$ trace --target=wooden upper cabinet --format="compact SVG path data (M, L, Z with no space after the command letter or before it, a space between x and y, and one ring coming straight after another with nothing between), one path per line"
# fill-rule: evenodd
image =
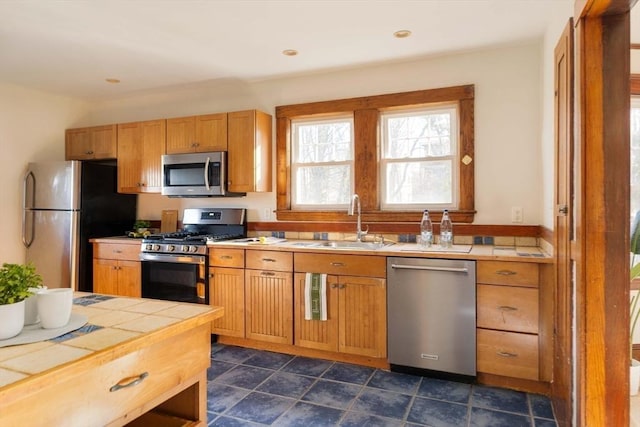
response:
M255 110L249 110L228 113L227 121L228 129L228 178L227 187L230 192L270 192L272 188L272 162L271 158L272 144L272 117L268 114Z
M111 125L99 126L71 129L65 130L65 159L70 160L116 159L117 155L117 125Z
M205 115L167 119L166 127L166 150L167 154L217 151L227 151L227 113Z
M118 124L118 191L122 193L161 193L161 157L166 151L166 119L122 124Z

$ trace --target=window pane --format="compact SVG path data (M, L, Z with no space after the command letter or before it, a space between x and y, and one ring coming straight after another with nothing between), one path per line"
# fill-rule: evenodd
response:
M630 121L631 125L630 158L630 176L631 180L630 185L630 210L631 220L633 220L635 214L640 208L640 98L632 98L632 104Z
M296 205L339 205L349 203L349 197L351 193L351 169L349 165L333 165L329 166L301 167L297 169L295 180Z
M350 160L353 152L351 138L352 132L350 121L341 122L308 124L297 125L297 148L296 153L298 157L294 160L298 163L308 163L331 162Z
M453 202L452 193L452 163L449 159L441 161L417 162L396 162L387 164L386 185L386 204L449 204Z
M420 158L436 156L446 156L452 154L452 146L450 138L451 132L451 112L432 114L424 114L409 116L388 117L387 122L386 158L394 159L401 158Z

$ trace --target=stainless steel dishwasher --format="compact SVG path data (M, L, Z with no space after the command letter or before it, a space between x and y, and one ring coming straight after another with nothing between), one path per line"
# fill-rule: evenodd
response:
M388 354L391 369L397 371L411 371L415 368L464 376L476 376L476 270L475 261L461 260L387 257L387 266Z

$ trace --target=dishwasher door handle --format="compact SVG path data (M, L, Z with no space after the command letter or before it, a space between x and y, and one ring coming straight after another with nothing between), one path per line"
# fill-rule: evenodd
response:
M431 266L408 265L398 264L391 264L391 267L395 269L419 270L436 271L450 272L461 273L468 273L468 269L466 268L443 267Z

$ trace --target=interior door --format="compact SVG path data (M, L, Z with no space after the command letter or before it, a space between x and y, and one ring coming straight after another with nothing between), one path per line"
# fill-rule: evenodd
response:
M571 274L570 243L572 239L572 190L571 186L573 170L573 134L572 129L573 117L573 23L570 19L555 49L555 147L556 151L555 170L555 199L554 244L556 268L555 308L554 351L554 367L552 387L552 395L558 423L567 426L571 424L572 406L572 326L573 310L572 306L573 286Z

